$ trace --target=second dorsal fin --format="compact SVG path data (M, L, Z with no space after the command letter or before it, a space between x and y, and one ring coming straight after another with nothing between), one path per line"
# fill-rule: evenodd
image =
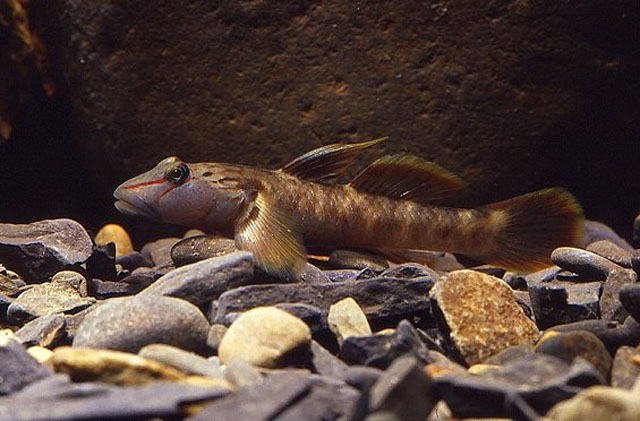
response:
M310 151L296 158L280 169L280 171L305 179L317 181L323 181L337 176L343 174L353 161L356 156L364 149L385 141L389 137L384 137L369 141L352 144L332 144L320 147Z
M463 191L467 185L459 177L436 164L411 155L389 155L378 159L356 176L349 185L359 191L400 200L408 200L420 203L427 203L435 200L453 196Z

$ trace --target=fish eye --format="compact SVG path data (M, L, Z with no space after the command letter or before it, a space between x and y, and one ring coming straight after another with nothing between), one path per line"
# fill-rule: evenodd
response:
M182 163L177 165L170 167L167 171L165 176L167 180L173 183L180 183L185 181L189 176L189 168L186 164Z

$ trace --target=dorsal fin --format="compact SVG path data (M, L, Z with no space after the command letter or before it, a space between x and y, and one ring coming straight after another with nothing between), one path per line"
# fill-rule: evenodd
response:
M283 172L304 179L319 181L323 181L337 176L343 174L352 163L355 157L364 149L385 141L389 137L383 137L374 140L352 144L332 144L320 147L310 151L296 158L280 169Z
M408 200L420 203L427 203L435 200L453 196L465 189L466 185L459 177L436 164L411 155L388 155L377 160L363 170L349 185L359 191L400 200Z

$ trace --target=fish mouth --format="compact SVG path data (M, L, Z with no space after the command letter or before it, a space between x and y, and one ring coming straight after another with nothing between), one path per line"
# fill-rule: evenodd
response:
M113 204L117 210L122 213L129 216L150 218L151 219L158 219L158 213L147 203L141 198L137 196L123 197L122 191L117 188L113 195L118 200Z

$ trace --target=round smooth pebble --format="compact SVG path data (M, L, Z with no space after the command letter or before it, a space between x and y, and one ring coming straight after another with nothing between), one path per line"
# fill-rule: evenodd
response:
M308 326L301 320L283 310L273 307L256 307L240 315L229 328L223 337L219 347L219 356L222 363L227 364L235 358L242 359L257 367L274 368L286 364L287 357L296 350L304 349L310 345L311 339L311 332Z
M613 388L602 386L592 386L568 400L556 404L547 414L548 419L560 421L579 420L608 420L631 421L640 419L640 400L637 394L623 389Z
M69 270L64 270L56 273L51 279L51 283L65 283L70 285L77 290L81 297L87 297L87 281L85 277L81 274L77 272Z
M337 302L330 307L327 318L330 330L335 334L340 346L346 337L351 336L371 335L372 333L370 326L364 313L356 301L352 297L347 297Z
M200 351L205 348L209 326L207 319L197 307L186 301L178 298L159 296L135 296L131 297L114 298L107 300L96 309L85 316L76 333L73 342L74 347L102 348L133 352L137 352L147 344L162 343L191 351Z
M554 250L551 255L551 259L553 263L564 269L595 280L605 280L611 272L624 269L621 266L595 253L582 249L570 247L559 247Z
M139 351L138 355L142 357L166 364L183 372L190 374L221 378L223 373L218 366L200 355L177 348L173 346L162 344L152 344L144 347Z
M95 244L100 245L104 245L110 242L115 243L116 253L116 257L120 257L130 253L134 250L131 238L125 229L119 225L115 224L107 224L99 230L94 239Z

